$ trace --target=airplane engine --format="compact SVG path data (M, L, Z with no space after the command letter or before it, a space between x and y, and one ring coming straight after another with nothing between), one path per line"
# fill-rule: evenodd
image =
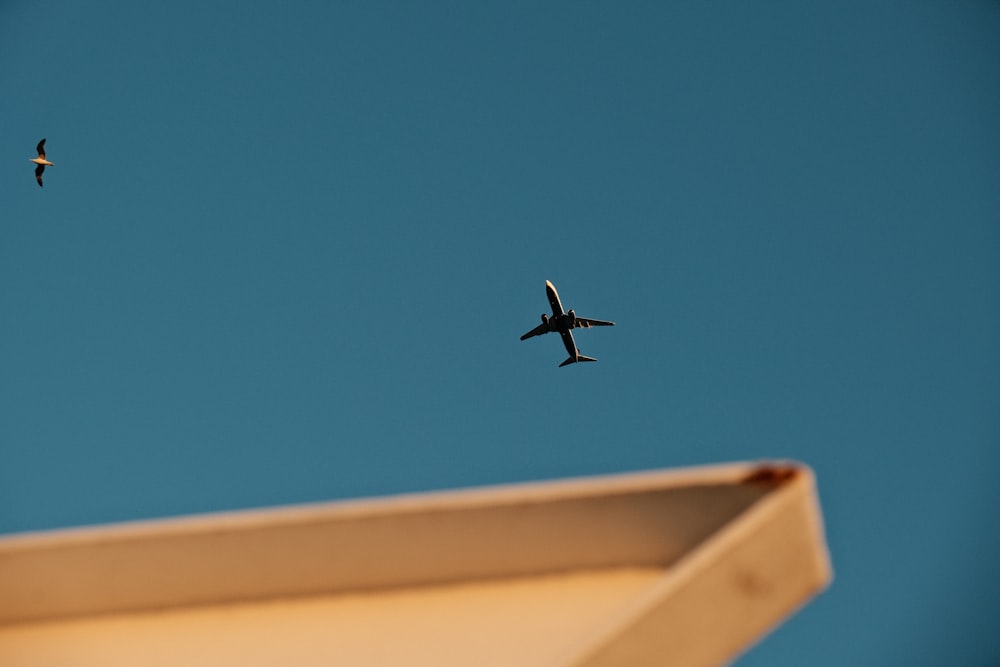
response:
M548 321L549 319L547 315L543 313L542 315L541 313L541 322L546 325L548 325Z
M569 320L570 328L571 328L577 325L575 311L572 309L570 309L567 314Z

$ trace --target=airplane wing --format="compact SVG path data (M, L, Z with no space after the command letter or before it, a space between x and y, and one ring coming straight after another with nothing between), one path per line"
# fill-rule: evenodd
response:
M548 332L548 327L546 323L542 323L530 331L521 336L520 340L525 340L531 337L544 334Z
M589 328L593 326L614 326L614 322L577 317L575 322L575 326L581 328Z

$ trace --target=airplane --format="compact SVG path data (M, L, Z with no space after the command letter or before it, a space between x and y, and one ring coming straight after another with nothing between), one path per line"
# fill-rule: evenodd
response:
M546 290L552 310L552 317L542 313L541 318L542 323L530 331L521 336L521 340L555 331L560 333L563 343L570 356L558 366L562 367L577 362L592 362L598 359L582 355L576 345L571 332L572 328L589 328L593 326L614 326L613 322L578 317L572 309L565 313L555 287L550 281L546 280Z

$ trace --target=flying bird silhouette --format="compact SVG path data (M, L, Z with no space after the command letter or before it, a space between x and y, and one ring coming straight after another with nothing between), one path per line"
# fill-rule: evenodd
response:
M45 168L45 166L53 166L55 164L46 160L45 147L46 138L43 138L37 145L38 158L31 159L29 160L38 165L35 170L36 181L37 181L40 187L43 187L43 180L42 176Z

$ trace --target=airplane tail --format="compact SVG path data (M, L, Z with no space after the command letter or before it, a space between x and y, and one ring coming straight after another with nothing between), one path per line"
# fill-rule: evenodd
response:
M561 367L577 362L596 362L598 359L578 354L576 358L570 357L560 364L559 367Z

